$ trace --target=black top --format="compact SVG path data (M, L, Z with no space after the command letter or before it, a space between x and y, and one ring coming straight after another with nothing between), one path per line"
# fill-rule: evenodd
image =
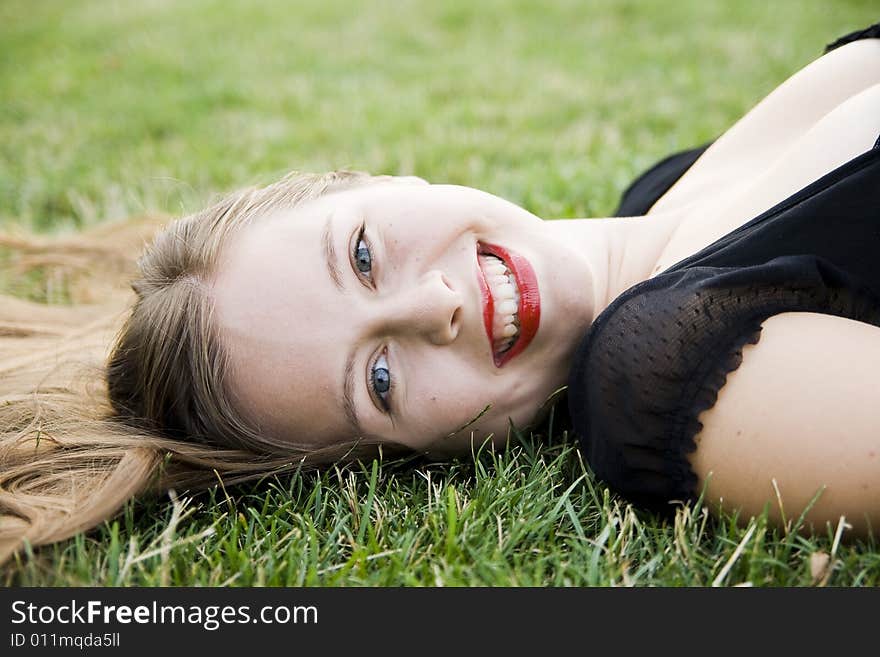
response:
M586 459L597 476L634 503L659 510L670 509L669 501L694 499L696 479L685 455L695 449L693 438L702 427L697 418L702 411L712 407L728 373L740 366L743 345L759 341L762 322L774 314L792 311L820 312L880 325L880 137L873 148L832 171L700 251L622 293L596 319L578 346L568 384L568 402L572 425ZM642 175L624 192L617 215L643 215L699 157L708 145L667 157ZM858 38L880 37L880 23L837 40L828 50Z

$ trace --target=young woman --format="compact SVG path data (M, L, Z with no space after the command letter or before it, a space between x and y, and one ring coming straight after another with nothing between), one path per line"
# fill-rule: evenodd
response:
M711 145L667 158L632 183L615 218L544 221L510 202L472 188L349 172L290 176L266 188L245 190L164 228L140 260L134 301L99 377L75 376L57 365L102 351L118 311L94 320L65 310L70 330L55 330L59 317L6 320L0 360L0 511L0 549L5 557L24 545L57 541L109 518L131 496L148 489L205 485L372 455L415 450L438 458L465 452L487 440L503 445L511 423L522 428L536 422L564 390L580 449L596 474L631 501L661 510L699 495L749 516L769 503L776 518L805 510L814 526L845 519L862 534L880 523L880 152L880 24L832 43L827 53L782 84Z

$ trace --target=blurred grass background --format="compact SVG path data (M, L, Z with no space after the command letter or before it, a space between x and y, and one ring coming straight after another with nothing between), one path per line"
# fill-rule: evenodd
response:
M467 184L503 196L544 217L608 215L622 189L637 172L668 152L714 138L787 76L821 54L823 46L837 36L877 20L877 5L869 0L703 2L699 0L643 2L610 0L502 1L308 1L128 0L4 0L0 7L0 222L63 230L149 211L178 214L198 208L215 192L274 179L290 169L318 171L347 167L378 173L415 174L437 182Z
M715 138L785 78L821 54L827 42L880 19L874 0L704 2L700 0L655 1L352 1L86 0L3 0L0 9L0 229L62 233L146 213L179 215L199 208L214 194L248 184L269 182L290 169L321 171L346 167L468 185L498 194L545 218L609 215L628 181L663 155ZM397 468L385 464L299 477L170 505L166 500L139 501L88 535L19 558L5 573L5 583L30 585L253 584L628 584L879 585L880 555L875 541L840 544L833 527L810 538L768 527L765 517L737 525L730 516L708 522L701 507L684 512L672 523L640 514L611 495L583 469L572 446L551 436L536 443L522 436L505 455L482 454L472 462Z

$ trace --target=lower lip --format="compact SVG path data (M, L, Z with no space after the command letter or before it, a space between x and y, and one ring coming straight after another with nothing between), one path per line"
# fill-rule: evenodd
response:
M535 273L529 262L522 256L498 246L480 243L477 248L478 254L491 255L501 259L514 277L520 294L518 316L520 325L518 338L511 348L499 356L493 356L496 367L500 367L525 350L538 330L540 318L540 297ZM483 318L491 349L494 345L492 330L494 314L494 302L478 263L480 285L483 298Z

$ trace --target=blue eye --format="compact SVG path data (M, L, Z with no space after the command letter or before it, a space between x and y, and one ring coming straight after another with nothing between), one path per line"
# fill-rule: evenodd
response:
M371 370L371 383L374 391L379 398L386 411L390 409L389 399L392 386L391 375L384 351L375 361Z
M359 272L370 275L372 266L372 258L370 250L363 238L363 228L354 253L355 264Z

